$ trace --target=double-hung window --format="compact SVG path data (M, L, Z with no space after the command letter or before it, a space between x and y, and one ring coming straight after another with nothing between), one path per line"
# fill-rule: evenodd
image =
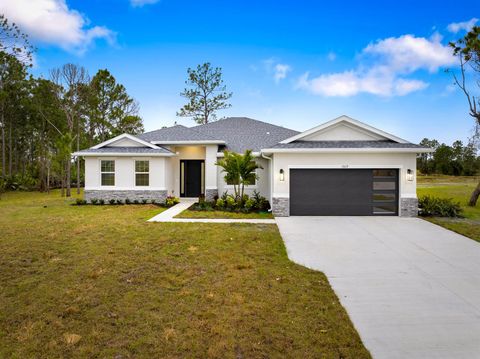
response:
M113 160L101 160L101 185L104 186L114 186L115 184L115 161Z
M138 186L149 186L149 161L147 160L136 160L135 163L135 185Z

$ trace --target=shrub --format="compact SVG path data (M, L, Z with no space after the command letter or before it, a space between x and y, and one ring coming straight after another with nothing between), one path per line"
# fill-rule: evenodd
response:
M142 199L141 202L143 204L147 204L147 199Z
M226 206L227 208L231 208L232 209L236 207L236 202L233 196L228 195L226 198Z
M213 210L213 203L205 201L200 202L200 201L196 203L195 203L192 208L195 210L197 210L208 211Z
M225 206L225 202L222 198L218 198L215 203L216 203L216 207L219 208L224 208Z
M420 209L419 214L422 216L428 216L451 217L460 217L462 210L460 203L454 201L450 198L442 198L427 196L423 196L419 198L419 207Z
M226 202L228 197L229 197L229 195L227 191L224 191L221 196L220 198L225 202Z
M92 198L90 202L91 202L92 205L97 205L99 200L96 198Z
M153 199L150 201L152 202L150 203L155 205L157 203L155 199Z
M165 206L167 207L171 207L179 203L180 202L179 199L173 196L168 196L165 200Z
M270 208L268 200L265 197L261 196L259 192L255 190L253 193L252 198L254 201L254 209L257 210L262 211L266 211Z
M18 174L16 175L9 176L4 179L3 186L5 190L18 191L16 190L22 191L26 191L35 189L37 185L37 180L29 174L22 175Z
M140 203L138 199L136 199L132 202L134 202L134 204L139 204Z
M123 205L123 201L119 199L117 199L116 202L118 205Z
M99 202L100 205L104 205L105 204L105 200L104 199L100 199Z
M253 208L254 210L255 202L253 199L249 199L245 201L244 207L247 211L251 211Z
M125 199L125 204L127 204L127 205L132 203L130 199L128 198Z
M109 202L110 205L114 205L116 201L114 200L116 199L110 199Z
M76 201L76 205L86 205L87 203L87 201L83 199L77 198Z

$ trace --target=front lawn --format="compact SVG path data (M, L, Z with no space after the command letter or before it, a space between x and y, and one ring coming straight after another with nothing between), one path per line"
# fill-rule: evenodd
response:
M252 212L248 213L227 211L219 210L195 210L190 208L175 216L175 218L193 218L226 219L272 219L274 218L272 214L268 212Z
M279 357L302 358L370 358L369 354L323 274L292 263L288 259L276 225L164 223L146 223L162 209L151 205L109 206L72 206L55 191L49 195L34 193L6 193L0 201L0 358L272 358Z
M424 218L434 223L478 241L480 241L480 200L475 207L467 206L467 202L479 179L478 177L431 176L418 176L417 196L427 195L445 198L451 198L458 202L462 205L464 218L457 219L436 217Z

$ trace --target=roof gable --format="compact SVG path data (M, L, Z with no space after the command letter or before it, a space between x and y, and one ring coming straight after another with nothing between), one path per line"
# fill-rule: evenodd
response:
M155 145L145 141L137 137L125 133L92 147L92 149L99 149L105 147L146 147L154 149L158 149L159 147Z
M297 135L286 139L279 143L286 144L296 141L387 141L393 141L399 143L409 143L407 141L383 131L351 118L347 116L340 116L340 117L308 130Z

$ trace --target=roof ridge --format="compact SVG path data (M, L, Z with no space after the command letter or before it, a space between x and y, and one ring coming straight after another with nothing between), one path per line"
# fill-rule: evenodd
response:
M264 124L271 126L297 132L300 133L299 131L295 130L282 126L268 122L244 116L231 116L223 118L204 124L197 125L192 127L187 127L190 128L200 128L207 125L210 125L228 120L235 120L242 119Z

